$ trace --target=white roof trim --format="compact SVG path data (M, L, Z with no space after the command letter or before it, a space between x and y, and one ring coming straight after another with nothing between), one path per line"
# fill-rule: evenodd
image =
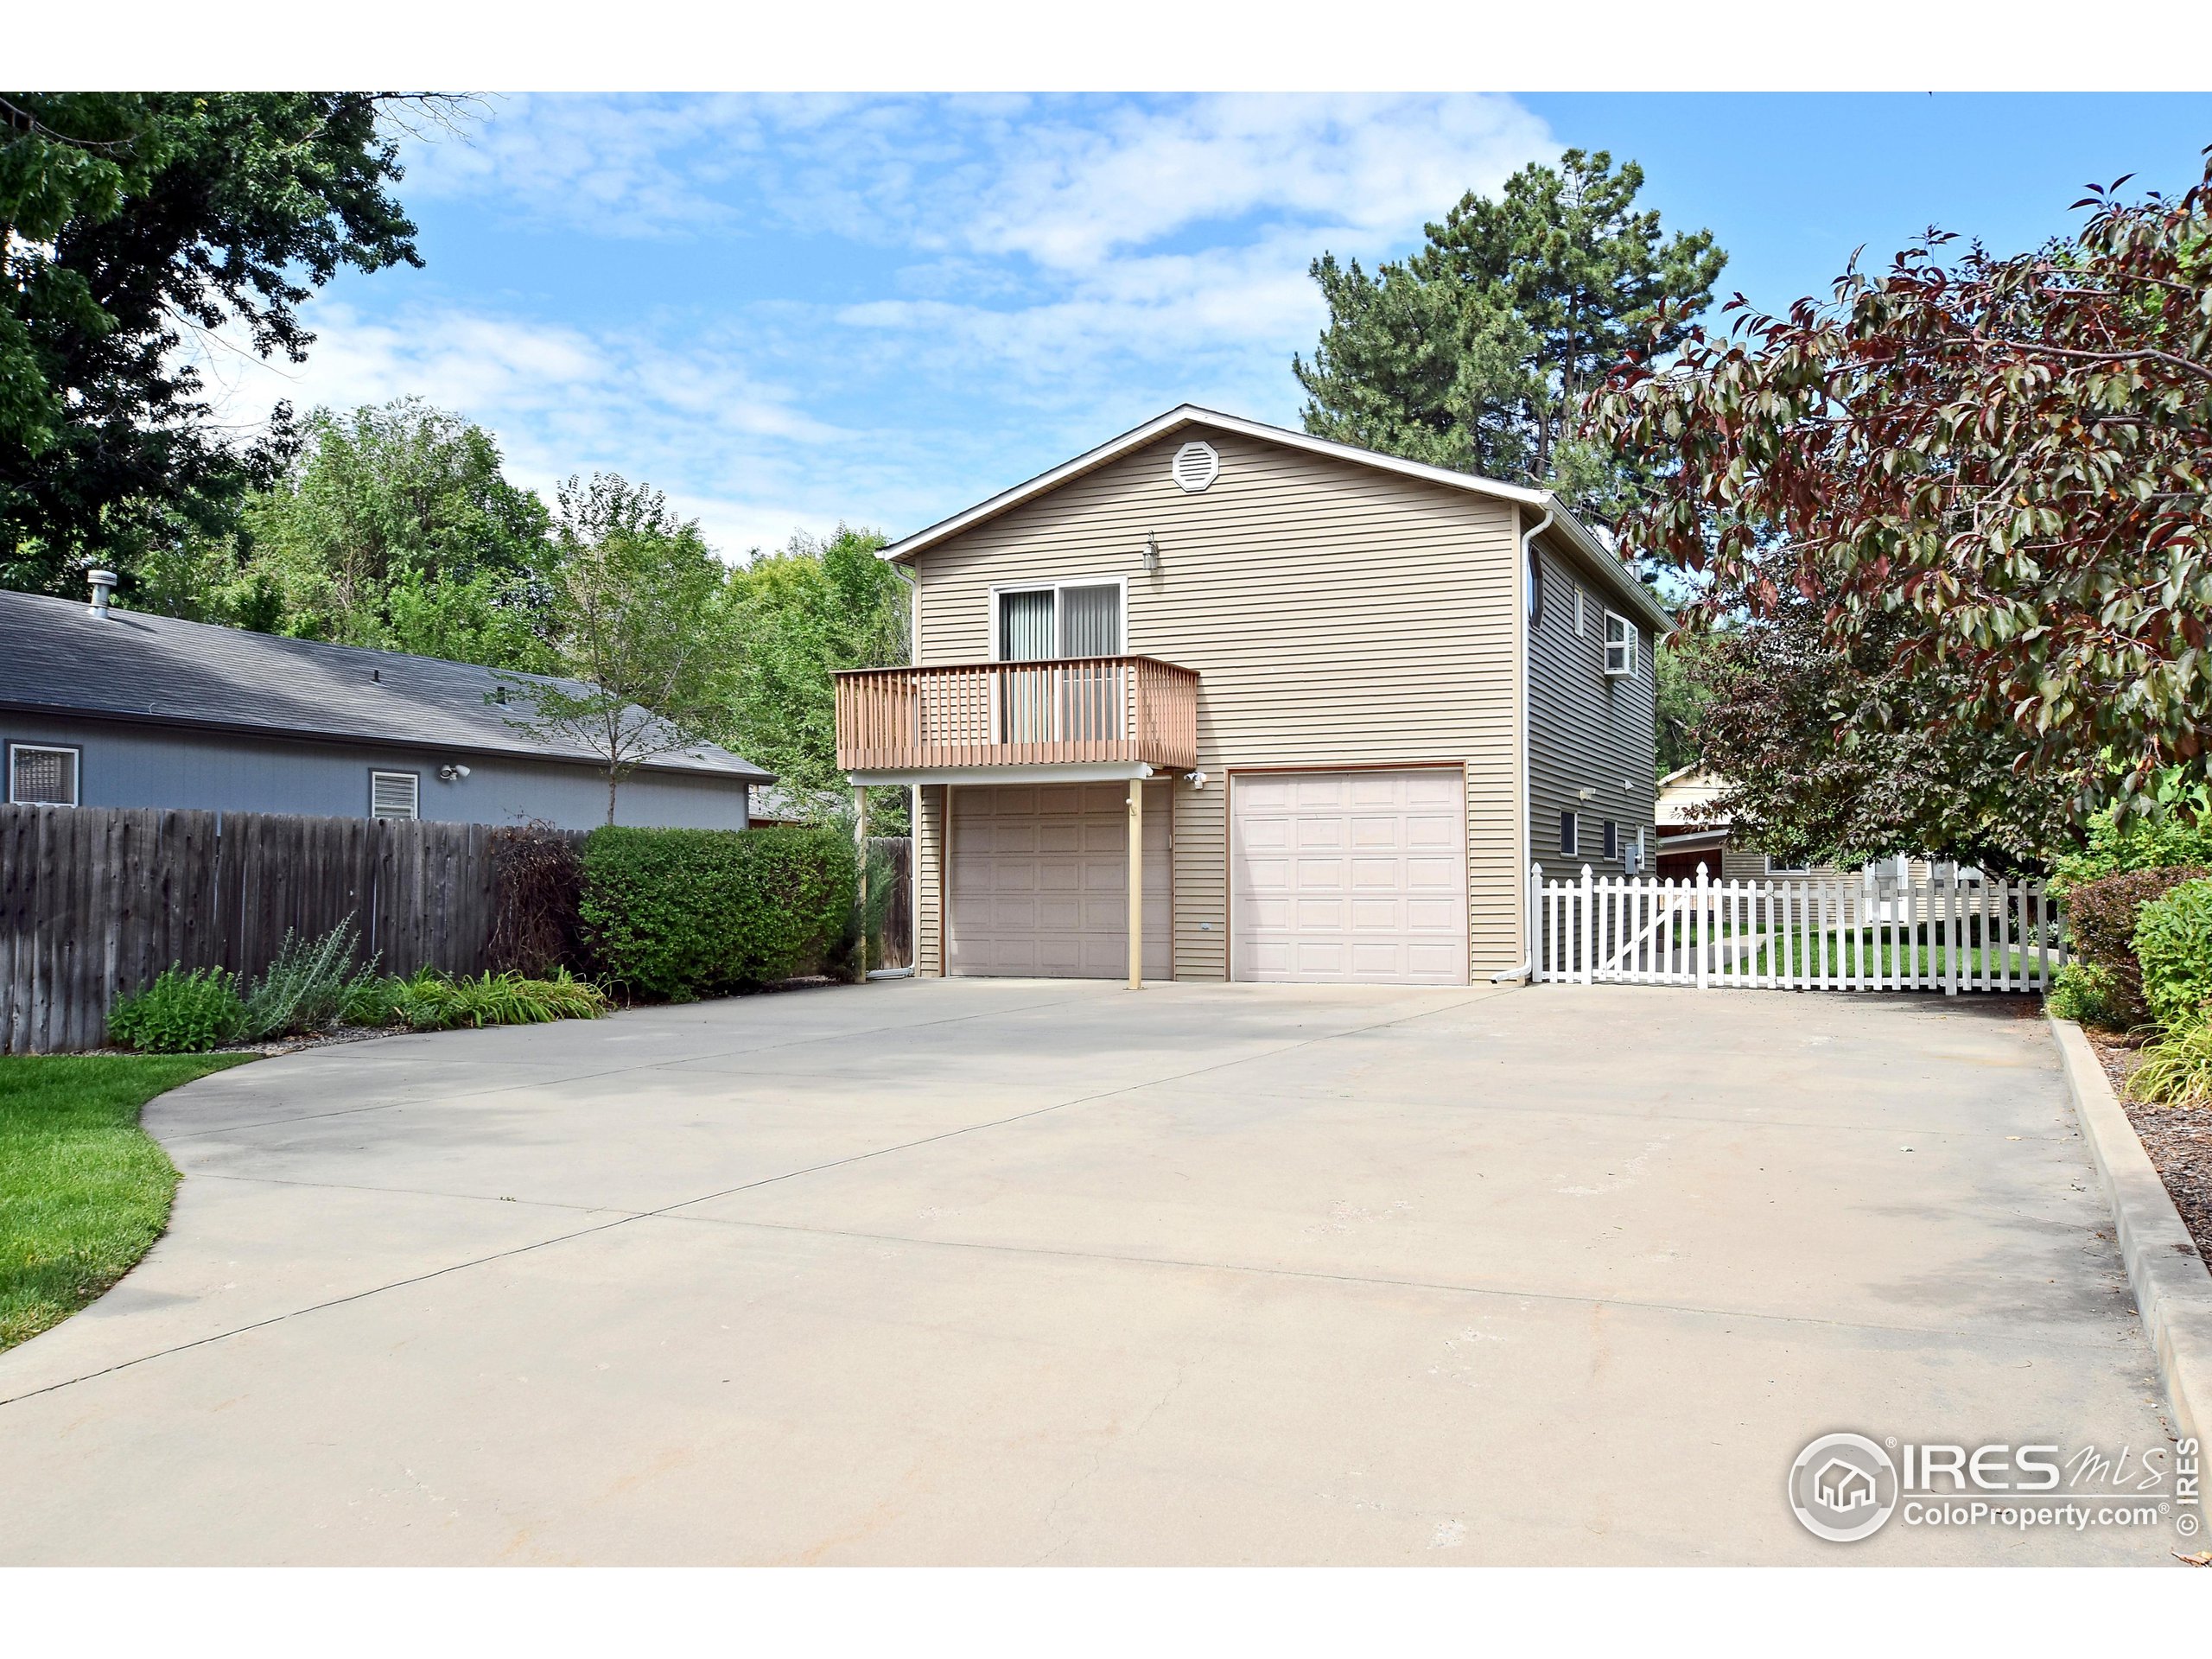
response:
M1671 630L1675 619L1603 543L1549 492L1424 464L1185 404L1039 475L883 548L877 556L890 562L906 562L947 539L1185 426L1200 424L1246 436L1394 473L1414 479L1554 512L1553 526L1593 563L1609 588L1636 607L1653 627Z

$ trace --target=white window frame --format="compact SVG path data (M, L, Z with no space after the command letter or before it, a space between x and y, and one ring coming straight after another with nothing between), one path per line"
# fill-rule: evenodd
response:
M1580 815L1578 810L1563 810L1560 815L1560 855L1565 857L1580 857Z
M8 798L10 804L48 804L75 807L81 804L83 760L81 746L10 741L7 744ZM66 802L26 802L19 800L16 792L16 757L18 753L67 753L73 758L72 774L73 791L71 798Z
M1640 648L1640 633L1630 619L1607 609L1604 613L1605 632L1603 639L1604 672L1609 678L1631 675L1636 671ZM1622 652L1621 661L1616 665L1615 651ZM1618 623L1621 637L1617 640L1613 636Z
M1763 860L1763 869L1765 875L1789 877L1809 876L1812 868L1809 864L1795 866L1777 865L1770 855L1764 855Z
M1117 590L1118 625L1122 655L1133 654L1130 648L1127 575L1098 575L1058 577L1045 580L992 585L988 594L988 659L995 663L1001 661L1001 595L1048 591L1053 594L1053 632L1056 652L1061 640L1062 607L1059 594L1068 588L1112 587Z
M369 816L372 821L420 822L421 774L415 772L371 768L369 774ZM404 818L379 811L377 797L379 782L388 779L404 779L410 786L411 811Z

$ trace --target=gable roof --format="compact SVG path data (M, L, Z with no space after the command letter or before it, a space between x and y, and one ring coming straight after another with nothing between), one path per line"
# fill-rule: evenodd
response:
M550 679L432 658L276 636L137 612L112 611L105 620L91 617L86 602L0 589L0 708L215 729L249 730L285 736L603 765L588 748L544 741L509 723L507 710L489 699L500 686ZM773 782L772 775L718 746L703 745L650 759L641 769Z
M1417 480L1480 494L1555 516L1551 529L1578 550L1610 591L1640 613L1648 626L1671 631L1675 619L1602 540L1549 492L1439 467L1185 404L964 511L886 546L878 556L890 562L907 562L946 540L1185 427L1203 426L1386 471Z

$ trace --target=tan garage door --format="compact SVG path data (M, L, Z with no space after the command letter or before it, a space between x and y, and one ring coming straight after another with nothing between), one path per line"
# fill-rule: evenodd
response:
M1236 774L1231 783L1232 974L1239 981L1463 984L1468 978L1464 774L1454 768L1405 771Z
M1120 978L1127 974L1127 784L957 786L951 791L948 969L952 975ZM1166 783L1149 785L1145 799L1144 970L1147 978L1172 978L1170 791Z

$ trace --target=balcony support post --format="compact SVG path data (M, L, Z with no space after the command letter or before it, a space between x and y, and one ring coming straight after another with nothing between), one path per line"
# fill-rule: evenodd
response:
M869 875L870 852L868 822L868 793L866 786L854 786L855 835L857 861L857 899L859 912L858 941L855 956L855 982L866 983L868 973Z
M1143 814L1144 779L1141 777L1129 781L1128 801L1128 989L1142 989L1143 874Z

